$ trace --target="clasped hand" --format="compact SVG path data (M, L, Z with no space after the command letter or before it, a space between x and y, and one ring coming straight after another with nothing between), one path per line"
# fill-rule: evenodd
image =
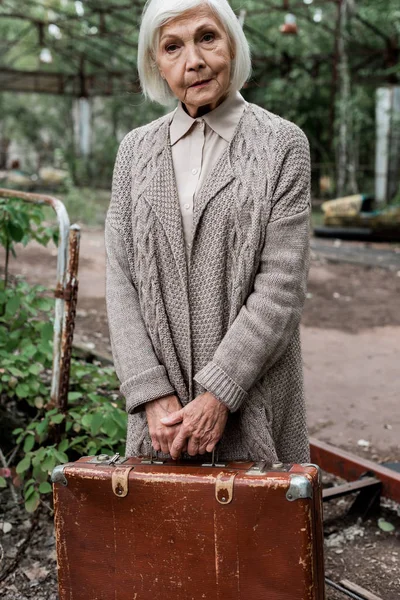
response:
M228 418L229 409L210 392L205 392L197 397L191 402L182 408L177 397L172 395L146 403L146 412L152 444L155 450L170 454L174 460L178 459L183 451L187 451L191 456L212 451L217 443L221 438Z

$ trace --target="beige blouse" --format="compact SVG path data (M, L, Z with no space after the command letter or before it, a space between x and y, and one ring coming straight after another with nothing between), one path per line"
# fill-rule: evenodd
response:
M217 108L201 117L195 119L185 112L180 101L170 125L170 138L172 149L172 156L182 217L186 254L188 260L192 241L192 229L194 202L203 182L231 140L237 125L247 103L238 91L229 95Z

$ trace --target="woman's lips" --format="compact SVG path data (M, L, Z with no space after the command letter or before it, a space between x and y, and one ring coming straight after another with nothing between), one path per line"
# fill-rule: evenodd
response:
M204 80L202 81L191 85L190 87L203 87L203 86L208 84L211 80L211 79L207 80Z

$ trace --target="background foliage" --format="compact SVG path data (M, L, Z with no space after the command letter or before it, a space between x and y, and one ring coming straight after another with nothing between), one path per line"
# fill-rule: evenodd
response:
M318 183L320 175L328 175L335 179L338 159L338 118L344 113L349 121L353 163L357 173L357 184L361 191L373 192L375 133L374 115L375 91L378 86L399 82L399 54L400 10L397 0L232 0L232 6L238 15L243 8L246 12L244 28L251 45L254 70L252 79L243 93L247 100L254 102L295 122L303 128L310 139L314 169L314 192L321 195ZM139 21L144 1L107 0L101 3L66 0L26 0L22 14L20 0L3 0L0 9L0 67L77 74L122 73L126 80L137 86L136 58ZM121 92L109 97L92 98L92 119L93 131L91 152L88 158L82 158L76 148L72 115L73 97L0 93L0 168L6 157L7 140L18 140L24 168L31 173L46 163L68 168L75 183L109 188L117 146L124 133L163 114L164 108L143 101L140 94L124 91L121 79ZM340 67L338 53L338 38L343 40L348 60L351 86L349 97L344 99L340 92ZM280 28L289 12L297 15L298 35L282 35ZM44 65L38 58L43 46L52 51L53 63ZM348 8L347 24L340 30L339 9L344 2Z
M90 364L76 359L72 360L67 412L63 413L51 404L51 380L54 300L44 286L31 286L21 278L8 274L7 261L0 271L0 443L1 457L0 466L12 485L22 489L26 511L31 512L36 510L43 496L52 492L49 477L55 465L86 455L124 453L127 416L117 393L118 383L113 367L103 367L97 362ZM20 242L24 245L34 239L45 247L51 240L58 244L58 231L44 224L43 207L20 201L0 198L0 245L15 256ZM60 440L56 435L56 426L65 421L65 428ZM7 486L7 479L0 474L0 488Z

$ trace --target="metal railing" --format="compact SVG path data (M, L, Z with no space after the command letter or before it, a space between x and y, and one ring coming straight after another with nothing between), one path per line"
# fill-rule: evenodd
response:
M54 290L55 302L55 311L53 345L53 356L51 390L51 397L47 408L58 407L61 412L66 412L67 408L69 380L73 337L75 322L78 287L78 271L80 240L80 227L76 224L71 225L67 211L62 201L52 196L0 188L0 197L6 198L10 200L18 199L35 204L52 206L57 216L59 231L59 238L57 260L56 286Z

